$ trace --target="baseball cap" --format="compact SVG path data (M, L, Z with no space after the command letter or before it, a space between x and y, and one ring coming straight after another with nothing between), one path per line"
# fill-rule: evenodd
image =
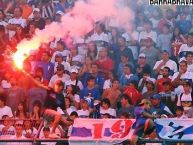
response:
M156 80L153 78L148 77L146 80L146 82L154 84Z
M60 64L58 64L56 68L59 69L65 70L64 69L64 65Z
M38 8L34 8L33 10L33 14L35 12L40 12L40 9Z
M57 52L56 57L62 57L64 56L60 53L58 53Z
M190 79L182 79L183 83L183 85L187 85L191 86L192 84L192 80Z
M160 99L161 97L161 95L159 94L155 94L150 98L153 99Z
M140 53L139 56L140 57L146 58L146 55L144 53Z
M63 15L65 14L61 11L57 11L56 14Z
M73 73L78 73L78 70L76 68L72 68L70 72Z
M23 121L21 120L17 120L15 123L15 125L23 125Z

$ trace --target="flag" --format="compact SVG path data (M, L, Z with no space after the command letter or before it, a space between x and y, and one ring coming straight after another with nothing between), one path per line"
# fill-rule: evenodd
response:
M180 119L169 118L165 119L156 119L155 121L157 134L158 134L160 138L165 139L174 140L178 139L183 140L192 140L193 142L193 119Z
M134 119L85 119L87 118L83 119L79 118L74 121L74 122L69 140L69 144L72 145L82 145L80 144L89 145L93 145L97 144L104 145L109 145L116 144L122 142L131 138L132 134L132 126L135 121Z

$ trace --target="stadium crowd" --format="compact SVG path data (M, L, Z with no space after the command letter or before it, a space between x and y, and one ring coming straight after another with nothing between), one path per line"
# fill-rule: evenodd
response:
M126 30L121 27L116 25L111 19L107 19L96 22L92 31L86 34L84 38L75 39L67 43L65 38L55 39L49 43L44 43L37 51L33 51L29 57L24 61L24 71L20 71L13 67L12 60L12 56L17 50L16 46L24 39L29 39L33 37L36 29L42 30L53 21L60 22L62 16L66 14L73 8L75 1L71 0L43 0L39 1L33 0L0 0L0 92L0 119L2 119L0 127L0 138L21 139L38 137L42 139L57 138L65 138L69 136L69 130L75 118L133 118L137 119L135 126L137 128L149 118L153 119L158 117L169 118L177 118L181 119L193 117L193 94L192 90L193 76L193 10L191 6L173 6L157 7L146 5L142 2L135 1L133 9L135 13L135 17L131 30ZM49 120L47 124L44 124L38 135L38 127L43 119ZM138 136L141 132L136 133Z

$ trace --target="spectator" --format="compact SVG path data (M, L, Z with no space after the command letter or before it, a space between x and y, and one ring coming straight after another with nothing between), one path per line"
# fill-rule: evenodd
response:
M76 109L77 108L78 110L80 103L80 96L77 94L79 93L76 86L72 85L68 85L66 89L66 97L69 97L74 105ZM69 114L70 116L70 113Z
M7 89L6 104L9 106L11 106L13 112L15 112L17 109L18 108L18 104L21 102L25 102L27 98L26 97L24 90L24 89L19 86L18 87L18 82L17 78L16 78L13 76L11 76L10 80L11 86L11 87L8 91ZM25 105L27 105L26 103ZM16 98L18 99L15 99Z
M158 93L163 91L163 86L164 88L163 83L164 82L166 81L171 83L170 68L168 67L164 67L162 70L162 77L158 79L157 78L156 84L156 88Z
M96 59L98 51L97 53L97 47L95 42L94 41L90 41L88 44L88 49L87 56L90 56L94 62L95 58Z
M146 86L147 91L143 93L143 98L146 99L150 99L155 93L155 79L151 78L147 78L145 84L145 88Z
M18 25L22 26L24 29L26 26L26 20L22 18L22 14L23 12L21 8L20 7L16 7L14 10L14 17L8 21L7 29L9 30L9 37L10 39L15 35L16 29Z
M37 28L41 30L45 28L45 21L42 17L41 19L41 13L39 8L34 8L33 11L33 18L28 24L28 29L29 29L30 24L34 23L36 29Z
M172 45L172 55L176 56L174 57L178 56L178 55L181 45L187 42L186 38L184 37L179 28L175 27L173 31L173 36L171 41Z
M101 48L99 52L98 58L95 63L99 66L99 71L106 76L108 72L113 70L114 68L114 63L112 59L108 57L108 52L107 48Z
M49 127L44 127L43 130L43 137L42 135L41 139L51 139L50 135L51 131ZM56 143L54 142L41 142L45 145L56 145Z
M58 11L66 12L65 11L65 9L69 7L70 6L67 0L59 0L59 1L55 6L56 13Z
M167 115L169 117L173 115L169 108L163 103L161 101L161 95L159 94L155 94L151 97L152 109L151 107L151 112L154 114L156 114L160 116L163 115Z
M109 71L106 79L103 86L103 90L105 90L111 88L113 80L117 77L115 76L114 76L113 72Z
M129 84L131 81L135 81L138 82L138 76L136 76L136 75L132 73L132 67L129 65L125 65L124 68L124 74L119 78L120 82L120 84L122 87Z
M143 77L143 73L145 72L149 74L151 74L151 69L149 65L146 61L146 55L143 53L139 54L139 55L136 68L136 72L139 78L142 78Z
M191 53L192 52L188 52L186 55L187 65L187 69L188 71L193 73L193 52Z
M117 107L117 102L121 93L120 89L119 88L119 80L115 79L112 81L112 86L109 88L104 90L102 97L104 98L108 98L110 102L112 108L116 109Z
M153 42L156 43L157 41L157 33L152 30L152 23L149 21L145 21L144 26L144 31L141 32L139 36L139 43L142 39L142 42L145 38L149 37L152 38Z
M13 135L15 134L15 128L13 126L11 121L10 120L11 118L7 115L6 115L2 116L2 118L3 120L1 126L0 124L0 128L1 138L0 136L1 139L5 139L9 138Z
M80 68L79 75L81 76L85 73L91 73L92 69L91 66L93 61L91 57L92 56L86 56L85 59L85 64Z
M61 40L60 39L57 43L56 48L56 50L52 56L51 61L53 63L55 63L56 58L55 58L57 54L61 54L63 57L63 61L67 61L67 57L69 57L70 53L70 51L66 49L65 50L65 45L63 41Z
M15 128L15 135L11 136L10 139L21 140L27 139L23 136L23 121L19 120L18 122L17 120L14 126ZM17 145L20 143L18 142L16 143L8 143L11 145ZM21 143L25 145L29 145L32 143Z
M83 89L83 87L82 83L78 78L78 70L76 68L72 68L70 72L70 79L66 81L66 85L68 86L69 85L74 85L76 87L76 91L78 92Z
M5 51L5 47L7 46L8 42L8 36L7 38L5 27L2 25L0 25L0 54L3 54Z
M129 65L132 66L132 70L134 70L134 64L131 62L129 62L129 59L127 55L125 54L121 54L121 61L118 66L118 69L117 76L120 77L124 74L124 67L125 65Z
M182 44L179 50L178 54L180 58L186 55L184 54L188 52L193 52L193 33L189 33L188 35L187 42L186 44Z
M189 32L191 27L191 21L186 19L186 14L182 13L180 14L180 18L176 23L176 27L177 27L181 30L182 34L185 34Z
M172 80L172 84L176 87L181 87L178 85L181 85L181 80L184 79L188 79L192 80L193 83L193 73L192 72L188 72L187 67L187 62L183 60L179 63L179 72L177 72L173 75Z
M119 49L118 48L115 52L115 64L118 65L120 63L121 59L121 54L124 54L128 56L129 60L129 62L133 62L134 58L133 57L132 51L126 46L126 39L123 37L119 37L118 41Z
M158 48L162 51L166 50L171 56L172 52L171 54L172 50L171 49L171 44L172 34L170 30L170 25L167 25L163 26L163 34L162 32L159 36L158 34L157 44L156 42Z
M6 16L3 10L4 9L0 9L0 24L2 27L3 25L5 29L6 28L8 24L5 20ZM5 31L7 34L6 30Z
M42 55L41 56L41 61L38 61L35 65L36 69L38 67L42 67L43 69L44 74L43 75L44 80L49 81L53 75L54 73L54 65L51 61L50 63L50 53L47 51L43 51Z
M25 120L23 126L24 124L24 129L22 134L27 138L34 138L35 136L38 132L36 128L32 126L32 122L33 124L32 120Z
M145 39L144 37L145 43L145 48L141 50L140 49L140 53L144 53L146 57L146 61L149 66L150 64L151 69L152 69L156 62L159 58L160 53L159 52L158 50L154 48L153 42L153 38L151 37L146 37Z
M111 118L115 118L116 117L116 113L115 109L111 108L110 100L106 98L102 99L100 108L99 112L100 110L100 114L101 118L105 117L102 115L109 114Z
M192 81L190 80L184 80L183 83L183 90L185 91L178 96L177 106L182 106L184 109L185 113L187 113L189 109L193 106L193 100L192 85Z
M124 94L121 96L121 106L117 111L117 117L120 117L124 114L122 113L127 113L129 117L130 118L134 118L134 108L133 103L130 97Z
M79 117L82 118L88 118L90 114L89 107L90 103L89 100L87 100L83 99L81 102L80 109L81 107L81 109L77 111Z
M69 60L68 60L70 64L73 68L80 69L80 68L84 62L84 61L81 55L78 54L78 48L76 46L72 46L70 53L70 55Z
M162 71L164 67L168 67L170 68L170 72L168 72L172 74L176 72L177 72L177 68L178 70L176 62L172 61L174 60L169 59L169 53L167 51L163 51L162 54L162 58L161 60L156 62L153 69L154 69L156 75L157 74L162 75Z
M73 100L69 97L67 96L63 99L65 100L64 104L65 102L65 108L64 106L65 110L61 113L64 114L65 116L69 116L72 112L77 111L78 107L77 109L74 105L73 107ZM58 110L57 109L57 111L58 111Z
M176 119L187 119L187 115L184 114L184 108L182 106L178 106L177 108L176 106Z
M89 100L89 107L93 108L94 106L94 101L96 101L100 100L101 96L100 95L99 89L95 87L95 78L92 76L90 76L87 80L87 85L88 83L87 87L83 88L80 93L80 97L82 101L84 99Z
M48 86L52 88L53 88L55 83L56 83L56 81L60 80L64 83L69 80L70 80L70 78L68 74L64 73L64 65L60 64L57 66L57 71L55 75L51 76L53 77L51 78Z
M137 86L137 82L135 81L133 81L129 83L128 86L127 85L124 89L123 87L123 94L124 94L128 95L131 99L134 105L136 105L141 98L142 97L140 92L138 91Z
M18 105L17 109L14 113L16 119L17 118L23 120L27 118L28 116L26 106L27 105L23 102L22 102L18 103Z
M101 90L99 91L102 92L104 84L104 77L103 76L99 74L98 67L99 66L95 63L94 62L91 66L91 73L87 73L87 72L83 74L82 81L84 87L88 86L87 85L87 81L90 76L96 77L95 78L95 83L97 88Z
M41 102L37 101L34 101L33 105L33 109L31 113L30 114L30 119L35 120L40 120L41 119L41 115L42 111L41 113L42 109L41 111L42 106Z

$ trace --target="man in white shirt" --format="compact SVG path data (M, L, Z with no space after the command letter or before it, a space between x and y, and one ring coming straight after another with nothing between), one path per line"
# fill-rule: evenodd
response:
M51 78L48 86L51 88L54 88L54 83L55 85L56 81L60 80L64 83L70 79L69 75L64 73L64 65L60 64L58 64L56 74L51 77L53 78Z
M67 82L66 80L66 86L71 85L78 86L81 91L83 88L83 86L80 80L78 80L78 70L74 68L72 68L70 72L70 78Z
M16 121L16 122L14 126L15 126L15 135L10 137L10 139L15 140L23 140L27 139L23 136L22 132L23 134L23 121L20 120ZM12 145L32 145L32 143L26 142L12 142L11 144L11 142L7 144Z
M3 116L6 115L10 117L13 117L12 111L10 107L5 105L6 100L5 96L1 95L0 96L0 118L1 120Z
M185 55L182 53L187 52L193 52L193 33L189 33L187 41L187 44L182 44L179 50L179 54L178 52L179 57L183 57Z
M193 83L193 73L188 71L187 68L187 62L184 60L182 60L179 64L179 72L177 72L173 75L172 80L173 87L174 86L176 87L175 92L178 94L183 93L183 91L184 91L182 86L183 82L182 80L187 79L191 80Z
M161 72L164 67L169 67L171 71L175 73L176 71L177 73L177 66L176 62L170 59L169 58L169 53L167 51L163 51L162 54L162 59L156 62L153 69L154 70L156 74L160 74L161 76L162 72Z
M8 28L9 38L11 38L15 35L16 29L18 25L22 26L24 28L26 25L26 20L22 18L22 9L20 7L16 7L14 10L14 17L8 21L7 30Z
M186 55L186 59L187 63L188 67L187 65L188 68L187 68L189 72L192 72L193 74L193 53L192 52L188 52Z
M148 37L152 38L154 43L157 42L157 33L152 30L152 25L151 21L146 21L144 25L145 31L142 31L139 36L139 42L143 39Z

